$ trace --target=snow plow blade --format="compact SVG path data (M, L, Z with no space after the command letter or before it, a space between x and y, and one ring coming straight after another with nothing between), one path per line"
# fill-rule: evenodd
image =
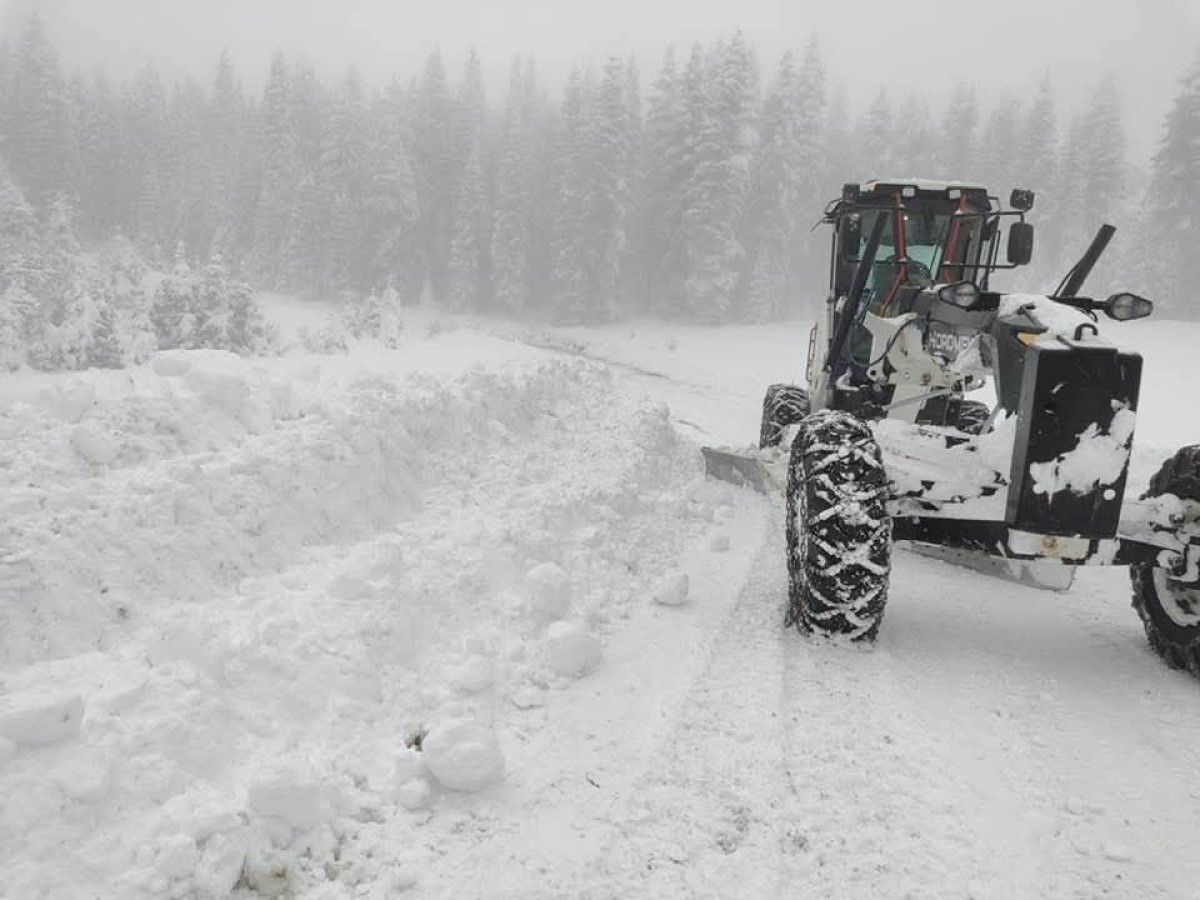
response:
M704 458L706 475L738 486L751 488L762 493L782 492L785 488L787 460L782 454L774 454L769 457L703 447L701 451Z
M1075 567L1051 561L1039 561L1023 559L1007 559L976 551L971 551L931 544L906 542L905 547L916 554L939 560L1036 589L1063 592L1069 590L1073 583L1075 572Z

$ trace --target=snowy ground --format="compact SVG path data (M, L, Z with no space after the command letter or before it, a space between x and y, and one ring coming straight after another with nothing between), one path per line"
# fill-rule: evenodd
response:
M1123 570L1084 570L1069 595L1039 593L900 553L880 642L869 651L822 646L780 628L785 589L781 502L703 480L698 443L747 444L755 437L764 385L801 377L808 330L803 325L705 330L652 325L527 332L494 322L447 329L415 316L399 349L246 363L220 354L168 354L136 372L0 379L0 897L779 898L1192 898L1200 879L1200 721L1195 680L1169 671L1146 649ZM1178 405L1199 327L1149 322L1114 329L1148 354L1134 485L1177 446L1200 438ZM323 317L272 299L288 330Z

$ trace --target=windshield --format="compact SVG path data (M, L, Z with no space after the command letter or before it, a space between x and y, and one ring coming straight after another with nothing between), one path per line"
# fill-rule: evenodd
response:
M904 228L908 262L907 283L922 286L937 283L974 280L981 247L983 216L958 214L956 201L907 203L904 215ZM864 232L869 231L878 215L887 217L878 251L867 281L867 290L873 303L880 301L889 291L898 275L896 221L895 210L873 210L864 212Z

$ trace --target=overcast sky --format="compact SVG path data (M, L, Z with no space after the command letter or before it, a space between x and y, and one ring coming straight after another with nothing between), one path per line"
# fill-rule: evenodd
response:
M1007 89L1026 97L1047 69L1056 80L1064 106L1076 103L1107 68L1116 72L1126 102L1133 151L1144 157L1157 141L1162 117L1181 72L1200 45L1200 0L821 0L324 0L0 0L0 30L15 31L30 6L39 6L55 41L73 64L106 62L123 74L151 60L170 73L192 72L208 78L221 48L230 50L248 87L259 86L273 50L306 55L327 73L353 62L371 80L411 75L434 46L441 46L451 66L457 66L470 44L480 49L492 82L503 85L511 55L534 53L547 80L556 80L575 62L601 59L610 52L638 52L649 81L669 43L683 46L740 26L770 66L785 48L801 48L811 33L818 34L832 80L846 83L851 99L860 107L884 84L896 98L917 89L936 101L959 78L976 82L985 105L990 94Z

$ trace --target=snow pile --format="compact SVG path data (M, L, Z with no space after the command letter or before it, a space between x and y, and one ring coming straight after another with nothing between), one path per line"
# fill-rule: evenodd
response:
M456 334L428 341L436 375L366 360L284 360L252 366L219 354L170 354L132 373L132 380L44 380L6 397L0 571L0 866L13 896L71 896L79 886L111 885L119 897L225 897L239 883L260 893L342 896L364 884L411 884L420 866L412 838L384 839L377 829L408 829L409 810L435 815L462 792L497 790L526 737L521 721L548 691L575 691L576 680L604 670L604 644L711 522L720 496L704 483L697 450L678 436L665 409L628 399L598 367ZM467 369L462 361L492 352L490 369Z

